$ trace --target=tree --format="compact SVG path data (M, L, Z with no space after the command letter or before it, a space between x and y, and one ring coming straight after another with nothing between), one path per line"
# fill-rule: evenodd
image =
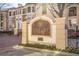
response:
M0 20L2 20L2 18L3 18L1 13L1 9L5 7L4 6L7 4L5 3L0 3Z
M10 6L10 4L6 3L0 3L0 10L3 8L7 7L5 6Z
M51 9L49 9L53 17L54 16L56 19L58 15L58 17L63 17L63 13L65 8L68 7L69 4L64 3L60 3L54 4L55 3L51 3L49 4L50 8ZM57 16L56 17L56 15L57 15Z
M74 4L78 5L79 3L49 3L50 9L49 9L53 17L54 16L56 18L57 18L56 14L57 15L59 16L57 17L63 17L64 12L65 8L66 8Z
M0 20L2 20L3 16L2 17L1 11L2 9L8 6L10 6L10 4L6 3L0 3Z

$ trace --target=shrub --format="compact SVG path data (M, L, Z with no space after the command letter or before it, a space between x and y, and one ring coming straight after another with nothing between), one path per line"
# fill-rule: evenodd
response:
M57 50L55 46L51 45L47 45L37 44L29 44L25 45L22 45L26 47L27 45L27 47L31 47L43 49L48 49L53 50Z
M71 53L74 53L79 54L79 48L68 47L64 50L61 51L63 51Z

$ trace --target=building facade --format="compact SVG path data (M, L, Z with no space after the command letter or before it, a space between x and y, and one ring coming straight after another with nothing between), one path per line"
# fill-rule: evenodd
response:
M8 16L8 11L6 10L4 10L0 12L0 31L7 31L8 29L8 19L7 14Z
M5 14L3 16L5 17L2 17L7 19L6 24L8 20L8 25L5 26L8 26L8 30L11 30L16 26L12 24L15 23L17 27L17 28L21 29L22 16L25 15L26 15L26 19L29 23L29 19L30 20L37 16L44 14L52 19L54 19L54 16L52 16L51 11L48 9L51 9L49 2L48 4L43 3L45 4L39 3L28 3L23 6L20 4L18 4L18 7L12 8L10 8L6 11L2 11L1 14ZM78 25L79 19L78 21L79 17L78 18L79 12L78 13L79 8L79 4L71 4L66 8L65 8L64 12L63 17L66 17L66 22L68 26L68 29L74 29L75 31L75 27L79 28L79 23ZM57 10L57 7L55 4L56 8ZM3 20L4 20L4 19L3 18ZM3 26L3 28L4 28L4 27Z
M4 18L3 16L4 20L3 18L4 21L1 20L0 24L0 28L4 31L4 30L13 31L17 30L17 32L22 32L22 22L25 21L26 21L27 27L31 28L29 26L31 25L29 25L31 21L32 20L36 18L37 19L36 17L40 18L38 17L41 16L39 17L44 16L45 16L45 19L47 16L47 20L48 18L51 22L50 23L53 22L53 24L56 20L54 16L53 14L52 16L52 12L55 13L54 10L51 12L52 6L51 8L50 3L28 3L23 6L20 4L18 4L18 7L14 8L9 8L7 11L3 12L2 10L1 15L4 14ZM79 30L79 16L78 18L79 14L79 10L78 12L79 8L79 4L70 4L64 9L63 16L64 18L65 16L65 30L66 28L68 32L69 31L68 33L71 32L69 30L74 30L75 31ZM49 23L45 22L46 21L40 20L42 21L38 21L33 24L32 27L32 34L36 36L38 35L38 36L42 35L40 36L46 36L44 37L49 36L50 36L50 27ZM79 48L79 44L76 44L76 42L79 42L79 41L74 39L68 38L69 35L67 34L67 36L66 36L68 39L69 44L72 48L73 45L74 47L78 45ZM43 41L46 42L57 43L55 42L57 41L53 40L53 41L49 38L46 40L48 41ZM35 37L32 37L31 34L28 33L28 36L29 40L33 38L35 39ZM54 5L55 9L59 10L58 9L58 8L56 4ZM57 18L59 18L57 14L55 14ZM55 32L55 29L51 29L54 31L52 32ZM54 39L57 37L53 36L53 37ZM40 40L42 40L42 38L37 39ZM4 23L3 24L5 25L2 25L2 23L3 21ZM52 33L52 35L56 34L54 33ZM51 27L54 28L55 28L55 26ZM27 31L31 32L30 30ZM42 29L40 29L41 26Z

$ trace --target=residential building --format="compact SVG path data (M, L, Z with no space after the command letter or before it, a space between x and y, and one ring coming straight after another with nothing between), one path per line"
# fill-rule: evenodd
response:
M0 31L7 31L8 29L8 19L7 14L8 16L8 11L6 10L4 10L0 12Z
M27 5L26 3L23 7L22 4L18 4L18 7L12 8L10 8L6 11L1 11L0 15L1 13L0 27L0 31L4 30L3 31L9 30L7 31L14 31L15 28L18 32L21 32L22 30L22 22L25 21L26 21L26 23L28 26L31 21L32 20L36 18L36 17L43 16L41 15L48 17L53 23L57 20L56 19L52 13L53 12L54 13L55 13L54 10L51 12L51 10L54 9L50 6L50 3L27 3ZM79 8L79 4L75 3L71 4L70 4L65 8L64 9L63 16L61 17L65 17L65 28L67 31L70 30L75 30L73 31L79 30L79 10L78 12ZM39 21L36 23L34 24L33 24L32 28L33 26L32 32L33 30L32 34L35 35L50 36L50 31L51 33L50 28L50 27L48 23L43 21ZM69 45L72 46L76 46L76 42L79 42L78 40L69 39ZM41 29L37 28L41 26L41 25L40 23L38 27L37 23L38 23L40 22L44 25L40 28L43 28ZM47 38L48 43L50 41L52 43L56 43L56 41L55 40L51 41L51 39L48 40ZM54 5L55 9L59 10L58 9L57 4ZM58 19L59 17L56 13L55 15ZM38 38L38 40L44 40L42 38ZM45 30L46 33L44 33L44 31ZM69 33L68 37L70 35ZM56 39L55 36L54 39ZM2 18L3 15L3 20ZM40 30L44 30L43 31L42 31ZM33 38L32 35L31 37ZM66 37L68 38L67 35ZM79 45L78 43L77 45Z

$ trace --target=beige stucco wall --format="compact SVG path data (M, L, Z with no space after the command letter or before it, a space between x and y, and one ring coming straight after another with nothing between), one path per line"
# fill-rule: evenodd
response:
M65 23L65 18L56 18L56 48L61 49L65 49L66 47L66 36Z
M65 49L66 47L66 36L65 23L65 18L56 18L56 22L54 24L53 21L51 19L45 16L39 16L35 18L30 21L28 25L27 22L28 21L23 21L22 24L22 44L26 44L29 43L34 44L38 44L51 45L56 45L56 48L61 49ZM51 30L50 34L51 32L51 36L35 35L32 35L32 31L31 33L32 29L32 25L34 22L39 20L39 19L43 20L48 21L50 25ZM42 37L43 39L43 41L38 41L38 37Z
M22 42L21 40L22 44L27 44L28 42L28 38L27 33L28 35L27 30L27 26L26 21L23 21L22 24Z
M36 17L34 19L30 20L30 21L27 25L26 21L23 21L22 24L22 44L27 44L28 43L35 44L35 43L49 45L56 45L56 48L61 49L65 49L66 47L66 40L67 42L66 38L67 38L66 34L67 36L65 28L65 23L66 19L64 18L58 18L54 19L50 17L52 17L51 12L50 14L47 8L47 14L46 15L42 15L42 8L41 4L37 5L39 6L39 8L36 12ZM35 35L32 35L32 31L31 33L32 29L32 25L35 21L40 20L38 19L44 20L49 22L51 27L51 36ZM38 41L38 38L41 37L43 38L43 41ZM55 24L54 22L53 24L53 20L56 20ZM47 5L47 7L48 7L48 6Z
M31 43L35 43L33 44L38 43L48 45L50 45L55 44L56 36L55 38L56 34L55 36L56 30L55 32L56 27L52 21L52 20L45 16L40 16L38 17L37 17L31 20L29 24L28 25L28 42ZM37 35L30 35L32 34L31 30L32 30L31 26L32 28L32 23L33 23L38 20L40 20L38 19L44 20L49 22L51 27L51 36L47 36ZM42 37L43 39L43 41L38 41L38 37Z

